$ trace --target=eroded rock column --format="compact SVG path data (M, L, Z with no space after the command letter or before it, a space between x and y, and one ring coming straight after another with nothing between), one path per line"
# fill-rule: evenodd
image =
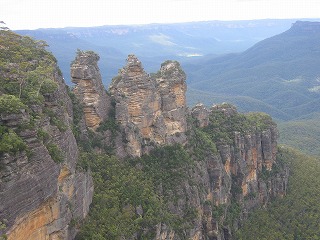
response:
M126 66L120 70L118 75L113 80L109 89L112 96L116 103L116 119L122 128L127 143L125 148L130 156L141 156L141 154L146 153L154 146L158 145L178 143L186 143L185 133L186 129L186 101L185 99L186 85L185 81L186 77L178 62L172 61L168 61L162 64L160 70L155 76L151 76L145 72L140 61L133 55L129 55Z
M90 129L95 130L103 120L107 118L110 106L110 100L105 91L102 81L98 65L99 56L95 53L91 51L84 52L82 51L78 51L77 55L71 66L71 72L72 82L76 84L74 92L83 105L84 114L86 126Z

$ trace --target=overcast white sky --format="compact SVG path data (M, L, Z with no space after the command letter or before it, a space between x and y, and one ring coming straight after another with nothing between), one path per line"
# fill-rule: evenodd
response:
M0 20L4 21L8 27L14 30L21 29L29 29L72 26L96 26L105 25L128 24L165 23L197 21L210 20L237 20L254 19L277 18L320 18L320 0L0 0Z

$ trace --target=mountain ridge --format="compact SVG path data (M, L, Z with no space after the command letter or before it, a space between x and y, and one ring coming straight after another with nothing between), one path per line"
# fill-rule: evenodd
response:
M68 83L70 83L68 65L73 59L73 54L77 48L82 49L93 50L100 53L101 61L100 66L104 84L108 85L113 77L121 67L125 57L133 52L143 61L147 70L151 72L156 71L159 63L169 59L185 60L190 56L213 54L222 54L230 52L238 52L243 51L258 41L284 31L296 20L272 20L225 21L219 21L197 22L173 24L157 24L130 26L103 26L91 28L75 28L24 30L18 30L15 32L25 35L29 35L47 41L51 49L58 59L59 65ZM74 41L69 43L58 39L60 34L65 36ZM71 49L67 51L61 51L62 47ZM111 49L116 49L118 53L112 53ZM86 45L82 42L78 40L85 40Z
M302 106L308 104L312 105L312 101L318 100L319 95L316 91L318 84L317 80L320 75L317 67L319 64L318 56L319 48L319 37L320 33L317 23L303 22L296 22L288 31L264 40L255 45L242 53L214 58L205 63L197 70L190 74L189 83L191 88L207 91L212 91L212 95L218 94L250 96L266 103L274 106L285 114L293 115L293 118L301 116L301 114L295 116L294 109L290 109L279 103L286 102L284 98L280 97L281 94L289 96L298 104ZM274 105L274 102L279 102L278 106ZM274 115L274 117L282 119L280 116ZM187 70L190 67L185 66Z

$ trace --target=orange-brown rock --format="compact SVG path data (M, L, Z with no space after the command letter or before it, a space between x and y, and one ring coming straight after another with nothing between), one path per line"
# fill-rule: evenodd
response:
M275 152L277 133L276 126L271 120L265 124L263 130L252 127L245 131L238 128L237 119L246 119L237 112L236 108L228 104L216 105L208 111L203 105L199 104L189 112L193 118L193 126L202 127L204 132L207 133L209 138L211 131L219 127L216 122L209 121L209 115L213 120L215 114L224 120L227 124L221 127L225 128L228 127L228 139L213 138L218 152L209 148L204 150L196 159L195 166L191 167L188 173L188 179L181 183L174 191L172 195L177 199L175 204L170 205L170 210L176 215L182 214L182 210L185 206L196 208L198 213L196 218L192 222L192 227L186 234L186 238L191 239L232 239L232 232L239 226L240 222L248 216L248 212L257 207L262 206L269 202L272 197L283 196L286 192L288 177L288 169L280 164L276 166L278 170L272 173L274 164L277 164ZM225 221L235 205L238 207L239 215L233 219L231 224ZM163 223L159 236L166 236L165 240L172 229L169 229ZM236 125L237 130L233 129Z
M185 135L186 127L186 107L185 94L186 90L185 75L178 62L168 61L162 65L160 70L156 76L152 77L144 71L141 62L133 55L128 55L127 64L113 80L110 86L110 92L116 103L115 109L116 111L116 120L121 126L127 141L126 148L127 153L132 156L141 156L141 154L148 152L153 145L171 144L175 142L182 143L186 141Z
M0 174L0 221L6 225L6 229L2 230L10 240L34 240L73 239L77 231L71 224L72 219L83 219L87 215L92 198L93 190L93 182L90 173L75 169L79 156L77 143L71 129L73 118L72 104L64 81L57 66L52 57L33 62L35 67L52 65L51 71L48 75L57 87L54 91L43 95L43 102L33 104L17 113L0 113L0 126L13 130L20 129L16 133L26 145L28 151L20 151L16 153L6 152L0 154L1 167ZM60 154L59 163L53 154ZM43 48L40 56L46 56ZM32 114L36 120L31 124ZM40 133L47 137L39 137ZM0 72L0 79L3 73ZM54 146L53 151L50 147Z
M76 84L74 88L74 92L83 105L84 115L86 126L91 129L95 130L99 125L102 121L106 119L109 111L110 104L110 100L105 91L102 81L98 65L99 56L97 54L90 51L86 52L78 51L77 55L71 66L71 74L72 82Z
M185 133L187 128L186 117L187 113L186 108L186 92L187 88L186 83L186 76L181 68L180 64L176 61L167 61L163 63L162 62L160 70L155 77L157 85L157 88L160 94L162 104L161 108L165 123L166 133L166 142L169 143L175 143L173 142L184 143L186 140Z

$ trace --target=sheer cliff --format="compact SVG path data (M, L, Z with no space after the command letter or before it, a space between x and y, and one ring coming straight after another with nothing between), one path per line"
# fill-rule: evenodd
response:
M232 239L234 232L241 226L241 222L247 218L249 212L258 207L265 206L274 198L285 196L287 188L288 170L284 163L277 159L277 143L278 133L276 125L268 115L261 113L239 114L234 106L228 104L216 105L208 109L200 103L189 111L186 106L185 96L186 88L186 76L177 61L165 61L156 74L146 73L137 57L129 54L126 64L113 79L109 89L113 115L107 121L109 127L103 129L110 132L110 126L114 126L113 144L109 145L114 149L113 153L120 158L120 162L128 169L128 179L113 177L115 182L110 179L112 175L109 171L109 177L105 178L105 170L96 169L103 161L115 163L111 159L100 156L98 162L88 159L84 166L94 169L99 177L99 186L103 183L111 186L115 183L127 185L125 193L120 190L113 191L104 189L97 193L91 215L80 232L79 239L86 239L99 236L103 238L148 239ZM120 208L118 216L108 210L108 214L119 221L128 220L120 232L112 231L116 227L112 223L106 224L97 232L94 226L106 223L105 215L98 213L103 207L104 202L101 198L102 193L106 199L112 198ZM156 200L146 200L144 193L127 183L133 181L129 168L153 186L140 186L143 190L153 188L148 197L157 195ZM104 134L98 127L96 133L101 141L110 141L110 134ZM97 147L94 152L101 153L105 149ZM86 99L78 94L80 102L85 103ZM134 192L141 192L137 197Z
M93 190L93 181L90 173L77 170L76 166L79 154L77 144L71 129L73 122L73 109L66 85L56 64L55 58L45 50L45 42L35 41L30 38L17 35L9 31L0 31L0 103L0 165L0 219L8 239L16 240L53 239L73 239L76 233L73 221L82 219L87 215L92 198Z

